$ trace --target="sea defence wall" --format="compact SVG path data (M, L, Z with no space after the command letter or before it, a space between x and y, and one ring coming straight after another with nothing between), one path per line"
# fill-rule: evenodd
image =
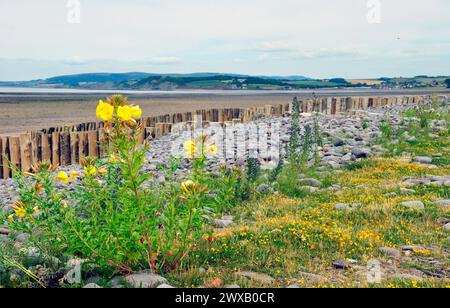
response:
M45 161L61 165L78 164L83 157L91 156L96 157L101 157L105 154L105 150L100 141L104 133L102 122L90 122L71 126L55 127L24 133L18 136L10 136L0 137L0 178L6 179L14 175L15 170L20 170L24 172L31 171L31 165ZM263 116L281 116L291 113L292 103L276 105L267 105L262 107L246 108L211 109L141 118L138 122L146 128L139 137L142 143L147 139L158 138L172 132L191 129L200 122L204 128L214 123L225 128L238 123L247 123ZM401 105L411 105L424 103L432 100L431 95L419 95L421 96L357 97L321 97L299 100L301 113L320 113L332 115L351 113L360 110ZM439 101L447 100L447 96L436 96Z

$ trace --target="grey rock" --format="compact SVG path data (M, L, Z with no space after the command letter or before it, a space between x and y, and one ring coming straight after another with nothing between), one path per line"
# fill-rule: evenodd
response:
M17 242L22 243L26 241L29 237L29 234L21 233L16 236L16 240Z
M405 245L407 246L402 246L402 250L405 251L422 250L426 249L425 248L425 247L418 245Z
M299 189L304 192L309 193L314 193L319 190L318 189L317 187L307 186L301 186Z
M446 232L450 232L450 223L446 223L448 224L444 225L443 230Z
M223 219L215 219L213 222L213 226L217 228L225 228L229 226L233 223L233 220Z
M410 195L416 193L416 191L411 189L403 188L400 189L401 194L408 195Z
M308 179L300 179L299 181L299 185L303 186L320 187L322 186L322 182L316 179L310 178L306 178Z
M415 161L422 164L431 164L432 162L432 158L428 157L420 156L416 157L415 156L414 161Z
M292 289L297 289L301 288L297 285L290 285L285 288Z
M102 288L102 287L94 283L90 283L86 285L82 288L89 289L97 289Z
M327 278L320 275L309 273L304 272L300 272L299 275L299 277L309 284L322 284L327 282L328 280Z
M353 209L349 206L350 205L339 203L337 204L336 204L334 208L337 210L344 211L348 211Z
M266 274L253 272L249 271L240 271L236 273L236 275L248 278L249 279L259 282L263 284L271 284L276 281L275 280L275 279L270 276Z
M161 284L167 283L167 280L165 278L155 274L150 271L143 271L141 272L129 275L125 277L125 282L134 288L154 288Z
M345 145L345 144L344 140L343 140L339 138L337 139L333 142L333 144L335 147L339 147Z
M112 278L108 283L109 286L115 287L120 286L125 283L125 281L124 277L120 276L116 276Z
M445 199L447 200L439 200L434 202L435 205L437 206L446 207L444 208L449 208L450 206L450 199Z
M369 158L371 155L371 150L366 148L353 148L351 152L357 159L364 158Z
M236 284L230 284L232 285L227 285L223 288L232 289L237 289L242 288L238 285Z
M168 284L164 283L160 285L156 288L167 289L169 289L174 288L174 287Z
M342 260L337 260L333 262L333 267L337 269L347 269L351 268L352 264L350 261Z
M425 208L423 202L419 201L406 201L408 202L403 202L402 201L401 206L409 208L417 209L421 209L421 210Z
M401 256L401 252L397 249L388 247L382 247L378 249L380 252L387 255L391 257L398 258Z

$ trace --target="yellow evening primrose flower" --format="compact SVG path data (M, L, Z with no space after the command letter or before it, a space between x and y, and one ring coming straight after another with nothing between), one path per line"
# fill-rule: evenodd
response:
M195 189L196 184L191 180L187 180L189 181L186 181L181 184L182 190L186 193L193 192Z
M73 180L77 179L80 175L81 177L81 173L76 171L71 171L70 174L70 178Z
M130 106L119 106L117 112L117 116L123 121L130 121L132 118L132 112Z
M142 109L138 106L131 105L130 107L130 111L131 117L135 118L133 119L137 119L141 118L142 114Z
M87 167L83 167L85 168L83 169L85 174L87 175L94 176L97 174L97 170L95 166L91 166Z
M63 183L66 184L69 182L69 177L66 172L62 171L57 174L56 178Z
M39 208L37 206L33 208L33 212L36 214L40 213L39 212Z
M12 214L8 216L8 221L13 222L14 222L14 214L13 216Z
M187 155L187 156L192 157L196 150L195 142L191 140L187 140L183 145L185 151Z
M216 145L212 144L208 146L207 149L208 154L213 155L217 154L218 153L218 149Z
M104 102L101 99L96 109L96 117L103 121L109 121L112 119L114 112L114 107L109 104Z
M111 154L109 158L109 162L111 163L115 163L117 161L117 157L113 154Z
M26 211L25 207L24 207L19 206L14 208L14 211L17 217L25 217L26 215Z
M98 171L98 172L100 175L104 175L108 174L108 173L107 169L103 168L99 168Z

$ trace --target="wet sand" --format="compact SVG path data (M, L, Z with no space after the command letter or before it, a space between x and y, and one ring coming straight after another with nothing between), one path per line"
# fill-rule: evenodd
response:
M28 131L57 126L72 125L91 121L95 121L95 108L99 99L106 97L108 93L78 93L74 94L64 93L2 93L0 88L0 135L14 135ZM204 93L182 93L128 94L130 102L140 105L143 110L143 116L150 116L181 112L194 111L199 109L220 108L242 108L260 106L271 104L289 103L294 96L311 96L313 91L278 93L269 92L245 94L239 93L224 94ZM317 95L325 96L356 95L394 95L419 94L425 92L397 91L375 91L371 90L359 91L350 91L330 90L328 91L316 91Z

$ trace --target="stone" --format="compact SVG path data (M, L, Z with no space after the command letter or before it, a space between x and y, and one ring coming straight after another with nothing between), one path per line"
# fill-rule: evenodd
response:
M450 223L446 223L448 224L444 225L443 230L446 232L450 232Z
M308 179L303 179L299 180L299 185L303 186L320 187L322 186L322 182L316 179L310 178L306 178Z
M352 264L350 261L342 260L337 260L333 262L333 267L337 269L347 269L351 268Z
M401 253L398 249L387 247L382 247L378 249L380 252L387 255L391 257L397 258L401 257Z
M304 272L300 272L299 275L300 278L304 280L307 284L323 284L327 282L328 280L327 278L320 275L309 273Z
M426 248L422 246L418 245L405 245L407 246L402 246L402 250L405 251L424 250L426 249Z
M86 285L82 288L89 289L95 289L102 288L102 287L94 283L90 283Z
M21 233L17 235L16 236L16 241L20 243L23 243L24 242L29 238L29 234Z
M339 138L337 139L333 142L333 144L335 147L339 147L345 145L345 144L344 140L343 140Z
M165 289L169 289L174 288L174 287L168 284L164 283L160 285L156 288Z
M263 284L271 284L276 281L275 280L275 279L270 276L266 274L253 272L249 271L240 271L236 273L239 277L240 276L259 282Z
M114 287L121 286L123 283L124 285L125 279L121 276L116 276L112 278L108 283L109 286Z
M340 203L339 203L337 204L336 204L334 208L337 210L344 211L352 210L352 209L349 205Z
M167 280L165 278L155 274L150 271L143 271L141 272L129 275L125 277L125 282L131 286L135 288L154 288L162 284L167 283Z
M370 149L364 148L353 148L351 152L357 159L364 158L369 158L371 156L371 152Z
M217 228L225 228L233 224L233 220L221 219L215 219L213 222L213 226Z
M236 289L241 288L239 285L235 284L230 284L232 285L227 285L223 288L232 289Z
M425 208L424 203L420 201L406 201L401 203L401 206L409 208L418 209L422 210L423 209Z
M411 189L403 188L400 189L401 194L408 195L410 195L416 193L416 191Z
M301 288L297 285L290 285L285 288L292 289L297 289Z
M447 200L439 200L434 202L435 205L437 206L446 207L444 208L449 208L450 206L450 199L445 199Z
M432 158L428 157L420 156L414 158L414 161L422 164L431 164L432 162Z
M301 186L299 189L304 192L309 193L313 193L319 190L318 189L317 187L307 186Z

